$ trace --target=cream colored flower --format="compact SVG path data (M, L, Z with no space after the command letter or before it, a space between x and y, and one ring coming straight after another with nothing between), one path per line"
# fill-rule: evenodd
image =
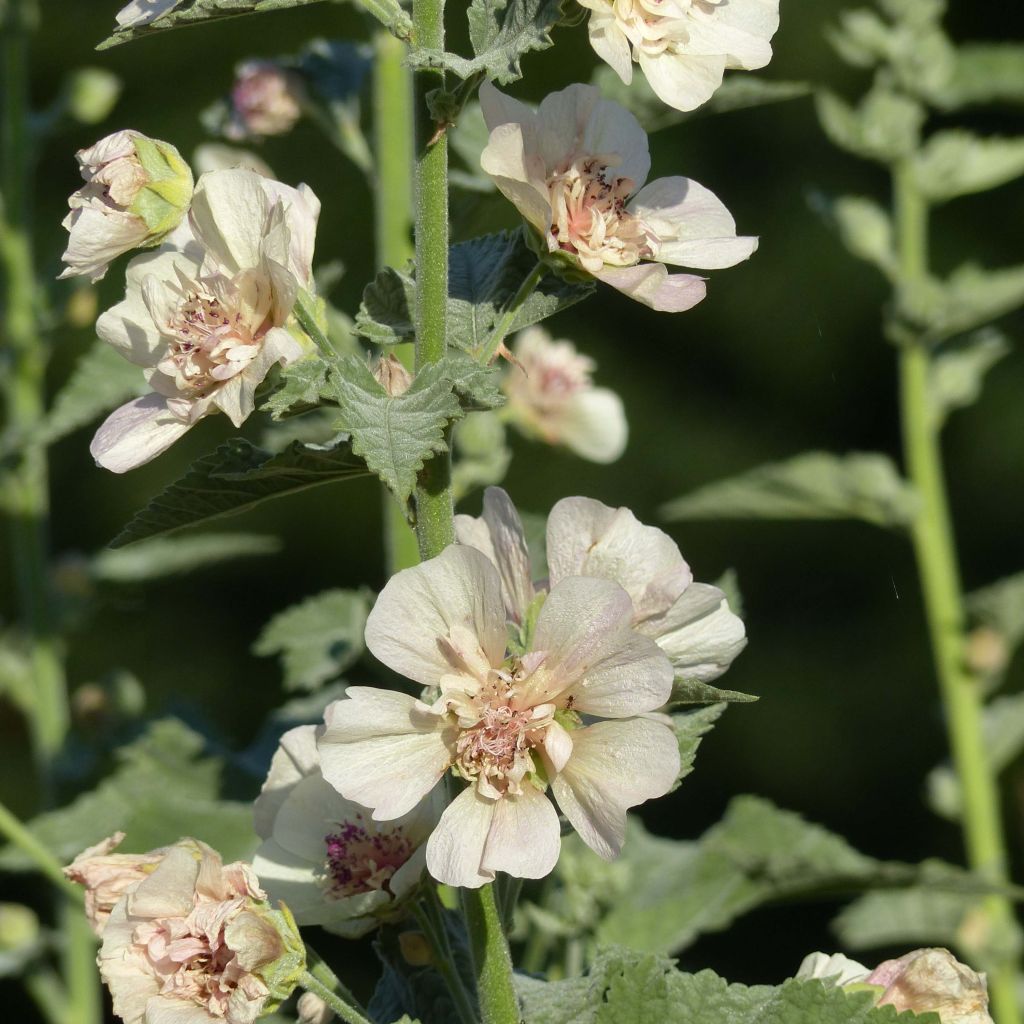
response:
M296 190L241 169L210 172L199 180L189 218L190 233L180 232L175 245L133 260L127 269L127 298L98 319L97 333L143 370L153 392L116 409L99 428L90 449L98 464L115 472L125 472L158 456L202 417L222 410L237 427L253 412L255 391L275 363L288 364L303 355L303 347L287 326L299 289L309 287L319 201L305 185Z
M425 842L441 813L440 793L398 819L384 823L373 820L370 810L343 798L322 776L316 742L324 727L300 726L285 733L273 758L270 770L254 809L256 831L264 840L254 858L253 867L270 896L286 903L299 925L320 925L330 932L353 938L369 932L398 907L402 900L416 889L425 865Z
M614 69L625 84L631 83L634 62L639 63L656 95L667 105L683 111L691 111L708 100L722 83L725 69L755 70L768 64L772 55L770 40L779 27L779 0L578 0L581 5L590 10L589 35L594 51Z
M881 986L884 990L878 1000L878 1005L892 1005L897 1011L936 1012L943 1024L993 1024L988 1011L988 995L985 975L977 973L957 960L947 949L917 949L897 959L883 962L864 979L867 984Z
M595 364L568 340L553 340L544 328L536 326L520 332L513 343L514 361L503 378L502 387L509 400L503 411L523 432L551 444L562 444L582 457L598 463L612 462L622 454L626 444L628 429L621 399L610 389L594 387L591 377Z
M661 178L645 185L650 166L647 137L635 116L616 103L602 99L597 88L577 84L547 96L536 111L505 95L487 81L480 88L480 102L490 135L480 165L539 236L538 245L551 258L595 277L653 309L679 313L699 303L706 293L704 279L690 274L669 274L665 264L711 269L731 266L748 258L758 246L755 237L737 237L735 223L725 206L707 189L686 177Z
M85 184L69 197L70 212L61 225L71 233L62 260L67 266L59 277L87 276L94 282L104 277L111 260L133 248L158 246L185 217L193 191L192 173L175 148L167 143L149 138L138 132L127 130L113 133L76 155Z
M296 74L271 61L252 60L239 65L231 92L231 117L224 131L227 137L237 141L255 137L283 135L292 129L302 115L302 92L301 81Z

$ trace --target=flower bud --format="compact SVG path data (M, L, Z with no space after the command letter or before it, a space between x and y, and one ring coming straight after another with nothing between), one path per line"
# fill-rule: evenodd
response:
M301 81L296 74L271 61L248 61L239 66L236 73L236 80L231 92L232 117L224 132L227 136L235 140L284 134L292 129L301 116L303 95Z
M400 361L392 353L381 357L373 370L374 376L389 395L395 397L404 394L412 384L413 376Z
M943 1024L993 1024L988 1009L988 996L985 976L958 962L948 950L938 948L916 950L897 959L883 962L865 979L865 983L883 987L884 991L878 1000L878 1005L891 1005L898 1011L933 1012L938 1014Z
M193 177L190 169L173 146L129 130L113 133L77 155L85 185L69 197L70 213L62 224L70 233L68 247L62 258L67 265L60 278L85 275L95 282L104 276L111 260L133 248L157 246L179 224L187 212L193 193Z
M39 954L42 947L42 931L36 914L29 907L14 903L0 903L0 978L14 976L21 974L26 963Z
M72 74L68 89L68 112L73 119L81 123L90 125L99 123L109 116L120 97L122 86L121 80L113 73L101 68L82 68Z
M312 992L304 992L298 1000L296 1008L299 1024L329 1024L335 1015L326 1002Z

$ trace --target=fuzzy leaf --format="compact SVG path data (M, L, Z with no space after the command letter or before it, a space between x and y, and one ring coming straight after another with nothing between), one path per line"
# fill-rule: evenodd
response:
M674 682L668 706L695 704L741 703L755 702L761 698L757 696L737 691L723 689L692 679L677 677Z
M764 465L732 478L707 485L664 506L662 513L669 520L713 518L756 519L858 519L881 526L906 526L912 521L916 508L915 493L886 455L854 452L843 457L823 452L809 452L783 462Z
M939 352L931 364L930 394L935 425L941 425L951 411L971 405L979 398L985 374L1012 350L1004 333L993 328L984 328L967 336L958 344L948 346Z
M703 738L713 727L727 707L727 703L716 703L707 706L672 715L672 722L679 746L680 758L680 772L674 789L693 771L697 752Z
M964 264L945 280L931 279L901 291L900 300L903 313L927 329L935 339L943 339L981 327L1024 305L1024 265L995 269L983 268L973 264Z
M1024 104L1024 45L1017 43L974 43L960 46L956 49L955 60L950 78L930 99L943 109L954 110L968 105L999 103Z
M916 183L924 195L935 204L960 196L990 190L1009 182L1024 174L1024 138L981 138L967 131L953 129L939 132L931 136L914 158L913 167Z
M823 90L816 95L817 114L823 129L833 144L842 149L864 158L887 164L911 155L917 148L926 113L919 103L901 94L882 88L874 88L857 107L852 107L833 93Z
M842 197L833 204L833 211L843 244L851 254L860 259L871 263L890 276L895 275L897 264L893 227L889 214L874 201L863 197Z
M271 455L239 437L227 442L193 464L183 477L165 489L131 520L110 545L115 548L140 540L246 511L267 500L321 485L366 475L366 467L354 456L347 440L326 448L294 442L278 454Z
M51 444L93 421L118 406L149 391L140 367L129 362L107 343L97 340L77 362L69 378L54 399L53 404L42 426L42 443Z
M326 387L329 367L327 362L317 355L312 355L296 362L280 370L280 385L261 405L261 410L270 412L275 421L280 420L290 413L304 411L319 404Z
M142 852L172 843L182 836L195 835L218 850L226 861L250 857L258 841L253 831L251 803L219 800L221 761L204 755L205 740L177 719L169 718L152 723L141 738L115 752L119 766L92 791L86 792L64 807L43 814L28 823L29 830L63 862L67 862L84 849L121 829L128 837L119 852ZM32 870L33 862L13 846L0 849L0 870Z
M93 578L101 582L118 584L133 583L169 577L207 568L220 562L242 557L274 554L280 550L280 541L274 536L241 533L205 534L183 537L158 537L117 550L104 550L92 558L89 570Z
M275 615L266 625L252 648L255 655L263 656L281 655L285 690L314 690L322 684L337 677L358 659L364 650L363 633L370 603L369 594L362 592L332 589L314 596Z

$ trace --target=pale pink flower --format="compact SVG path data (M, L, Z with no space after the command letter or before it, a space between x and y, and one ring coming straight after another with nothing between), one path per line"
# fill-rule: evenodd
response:
M250 866L241 862L224 865L216 852L195 839L183 839L170 847L149 875L128 890L113 909L103 931L99 962L101 975L111 991L115 1013L127 1024L164 1024L168 1021L197 1024L223 1019L228 1024L249 1024L294 986L304 964L302 945L287 915L271 910Z
M654 642L631 629L632 605L623 588L607 580L569 576L551 590L522 643L510 640L501 577L490 559L467 546L453 545L431 560L393 576L380 595L366 625L366 647L389 668L430 689L423 701L395 691L355 686L327 709L320 749L324 777L347 798L372 808L376 821L404 816L430 793L449 769L468 784L445 810L427 845L427 868L435 880L472 888L492 880L498 870L520 877L541 877L553 870L560 848L559 818L546 790L589 846L607 859L617 855L625 838L626 809L667 792L679 776L678 744L668 718L646 715L666 702L672 685L672 667Z
M226 136L236 141L256 137L283 135L292 129L302 115L302 94L301 81L296 74L271 61L252 60L239 65L231 94L231 117L224 130Z
M737 237L735 223L725 206L707 189L686 177L661 178L645 185L650 166L647 137L634 115L614 102L602 99L596 87L576 84L546 97L535 111L485 82L480 89L481 106L490 135L481 157L481 167L539 235L540 249L655 309L676 312L692 308L706 295L704 280L691 274L669 274L665 264L711 269L731 266L748 258L758 246L755 237Z
M668 105L683 111L691 111L709 99L721 84L725 69L755 70L768 64L772 56L770 40L779 27L779 0L578 0L581 5L590 10L589 35L594 51L614 69L625 84L632 82L633 62L638 62L655 94Z
M544 328L534 326L519 333L513 344L514 360L503 378L502 387L509 400L502 412L525 433L551 444L562 444L582 457L598 463L613 462L623 453L629 430L621 400L611 389L595 387L592 382L593 360L581 354L569 340L553 340Z
M276 363L287 364L302 356L304 349L287 325L300 289L309 287L319 201L306 186L293 189L244 169L212 171L199 180L187 225L158 253L135 258L128 266L126 299L98 318L97 333L140 367L154 392L116 409L99 428L90 449L98 464L115 472L125 472L159 455L203 417L221 410L238 427L254 409L256 389Z
M76 154L85 184L69 197L70 212L62 223L70 235L62 260L67 266L59 277L88 276L93 283L104 276L112 260L131 249L158 245L185 217L193 191L193 175L176 149L168 143L148 138L137 131L125 130L108 135L91 147Z
M988 1011L988 995L985 975L977 973L957 960L947 949L932 948L916 950L897 959L885 961L873 970L865 980L865 984L881 986L884 990L878 1000L878 1005L892 1005L898 1012L911 1011L918 1013L936 1012L943 1024L993 1024Z
M111 852L123 841L125 833L119 832L80 853L72 863L63 869L67 878L85 887L85 911L93 930L97 935L101 934L112 909L130 887L146 878L162 860L167 850L162 849L143 854L115 854Z
M300 726L285 733L273 758L270 770L254 809L256 831L264 840L254 858L253 867L271 897L285 902L299 925L320 925L333 933L353 938L368 933L395 910L419 883L425 863L425 842L442 810L437 799L425 801L405 815L386 823L373 820L369 809L347 800L323 779L316 742L324 727Z
M678 677L708 683L723 674L746 644L744 624L730 609L724 593L718 587L695 582L675 542L661 530L640 523L628 508L612 508L590 498L572 497L559 501L548 516L546 544L549 577L544 586L554 589L564 579L581 576L614 581L632 598L632 628L655 641L669 658ZM499 568L509 621L524 623L538 592L531 578L529 557L522 525L513 503L502 489L491 487L485 492L482 518L456 515L457 541L480 550Z

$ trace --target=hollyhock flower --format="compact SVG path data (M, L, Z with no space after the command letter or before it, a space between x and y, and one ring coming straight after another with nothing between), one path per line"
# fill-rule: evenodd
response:
M593 387L591 375L596 364L566 340L553 340L543 328L535 326L520 332L513 345L514 363L503 378L502 387L509 400L503 411L526 435L537 437L550 444L562 444L582 457L598 463L612 462L622 454L627 440L628 429L621 400L611 389Z
M302 114L302 85L298 76L274 62L253 60L242 63L236 70L236 78L231 93L231 117L223 132L230 138L237 141L255 137L283 135L292 129Z
M805 957L795 976L796 980L819 980L841 987L863 983L870 973L870 969L842 954L826 954L822 952L815 952Z
M101 934L113 908L129 888L147 877L163 859L167 850L163 849L144 854L112 854L113 850L123 841L125 833L119 832L80 853L72 863L63 869L66 877L85 887L85 911L93 930L97 935Z
M120 10L114 18L120 28L136 28L149 24L164 14L179 6L184 0L132 0Z
M157 253L136 258L127 267L127 298L98 319L97 333L140 367L154 392L116 409L99 428L90 449L98 464L115 472L125 472L158 456L203 417L222 410L237 427L253 412L255 391L275 363L290 363L304 354L302 345L286 327L300 288L309 287L319 201L307 187L293 189L243 169L210 172L199 180L189 218L190 231Z
M86 184L68 198L71 211L61 224L71 233L62 261L68 265L59 277L88 276L93 283L104 276L111 260L133 248L157 246L181 222L187 212L193 191L193 177L190 169L172 145L125 129L105 137L91 147L75 154Z
M779 0L578 0L583 7L590 9L589 34L592 46L628 86L631 82L634 62L638 62L655 94L668 106L684 111L691 111L709 99L721 84L725 69L754 70L766 66L772 57L770 40L779 27Z
M225 866L216 852L195 839L183 839L165 849L147 876L128 888L111 911L103 931L99 962L102 978L110 989L115 1013L127 1024L162 1024L169 1020L199 1023L221 1019L231 1024L249 1024L290 993L304 968L304 949L288 913L271 910L250 866L239 861Z
M558 501L547 518L546 545L549 573L548 586L553 589L564 579L581 576L614 581L628 593L633 605L632 628L655 641L670 659L678 676L707 683L721 676L746 644L744 624L731 610L721 589L695 581L675 542L661 530L641 524L628 508L613 509L593 499L573 497ZM523 625L537 592L530 575L530 564L522 525L513 503L502 489L491 487L485 491L483 517L456 516L457 541L480 550L499 568L509 620Z
M372 808L374 820L388 821L406 814L428 796L449 769L468 784L445 810L426 847L427 868L435 880L472 888L492 880L498 870L520 877L541 877L553 870L560 848L559 818L546 790L587 844L606 859L617 855L625 838L626 809L669 791L679 771L678 745L669 720L646 714L663 705L671 689L672 667L656 645L631 629L632 608L628 595L613 581L569 577L553 588L537 614L527 642L510 651L502 581L496 566L478 550L455 544L433 559L394 575L380 595L366 625L366 647L388 667L429 689L423 701L396 691L353 686L326 710L326 729L319 743L324 777L347 798Z
M300 726L285 733L273 758L270 770L254 809L256 832L265 840L254 857L253 868L272 897L286 903L299 925L320 925L330 932L353 938L371 931L418 885L425 863L425 842L442 809L436 801L426 801L398 819L383 824L372 819L370 810L343 798L322 776L316 738L324 727Z
M512 202L539 237L538 246L551 260L593 276L654 309L679 313L699 303L706 293L704 279L690 274L669 274L665 264L711 269L731 266L748 258L758 246L755 237L737 237L734 220L725 207L708 189L685 177L662 178L645 185L650 166L647 137L635 116L616 103L602 99L596 87L576 84L546 97L536 112L485 82L480 89L481 106L490 135L480 163L500 191Z

